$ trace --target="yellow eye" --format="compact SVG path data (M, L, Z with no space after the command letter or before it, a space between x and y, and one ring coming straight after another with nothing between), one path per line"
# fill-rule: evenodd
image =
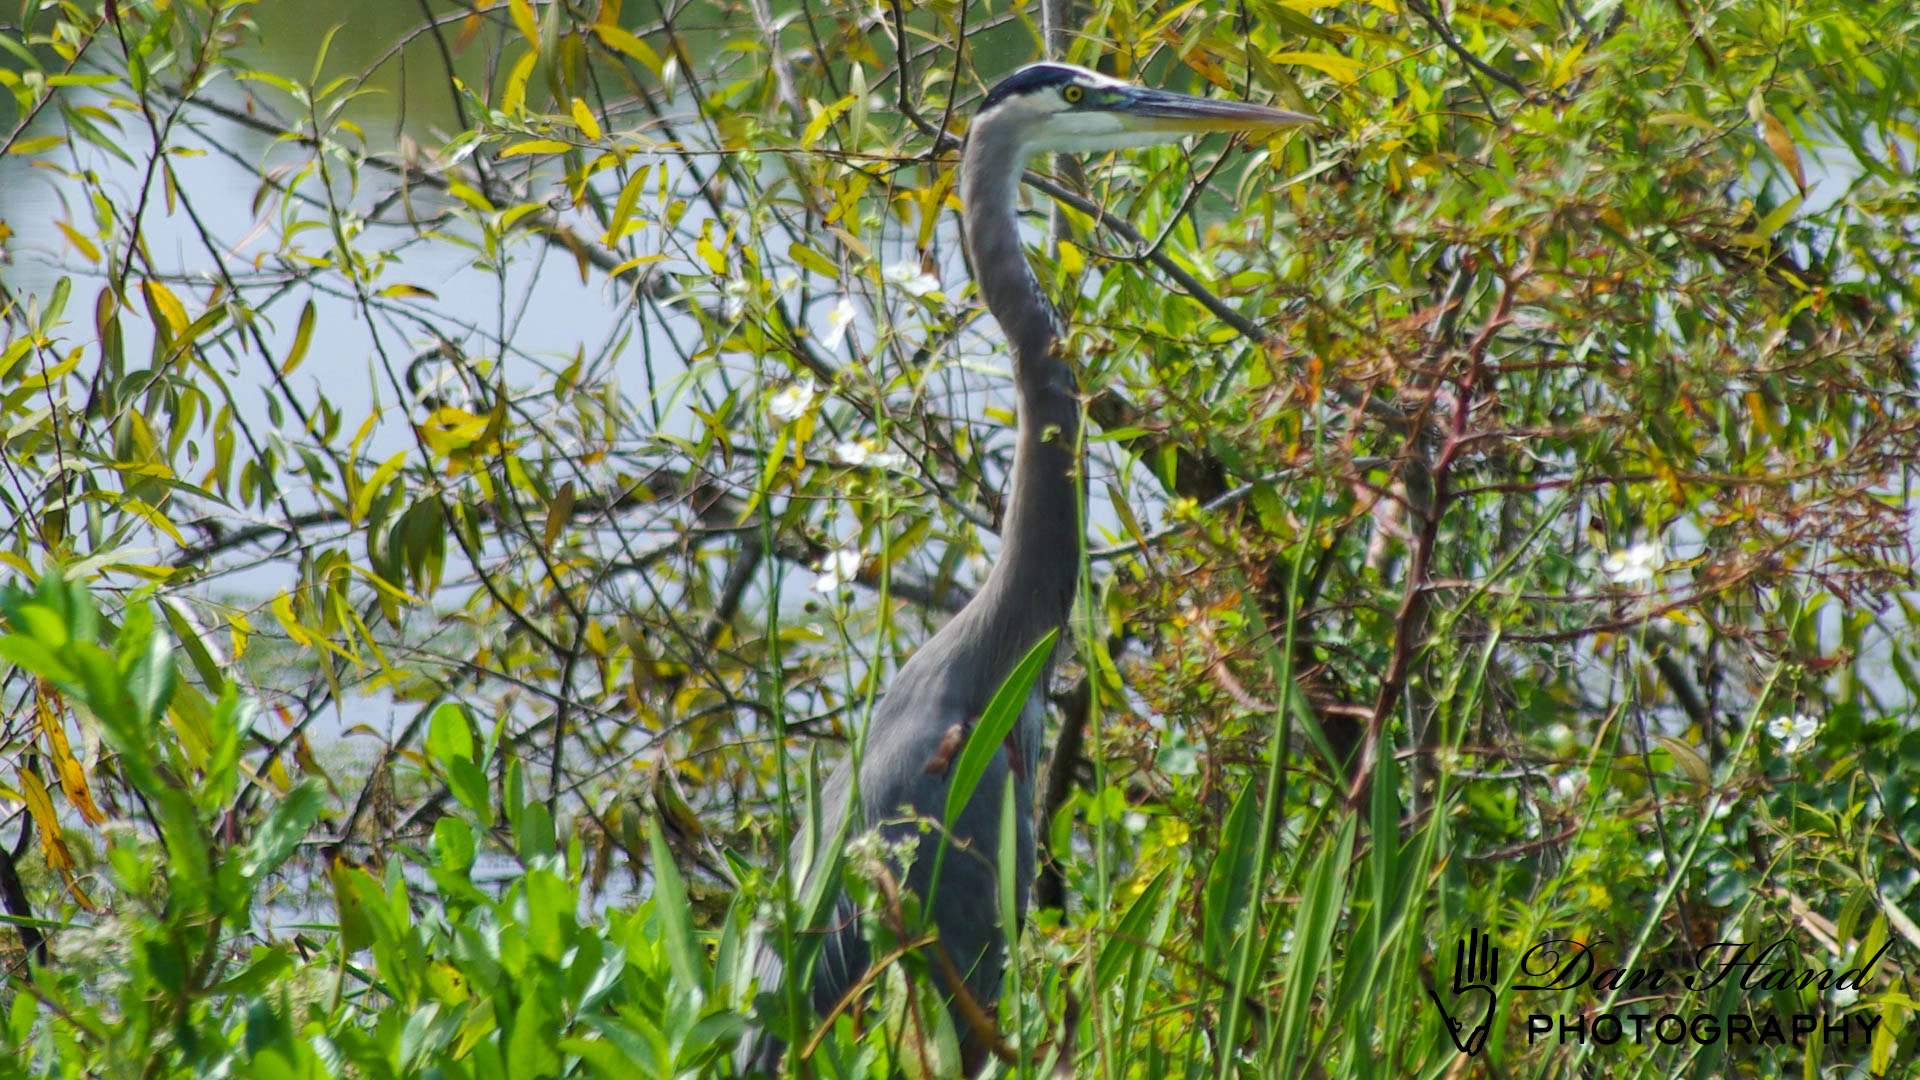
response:
M1062 94L1065 101L1069 103L1076 103L1080 102L1084 94L1083 88L1078 85L1068 85L1063 89Z

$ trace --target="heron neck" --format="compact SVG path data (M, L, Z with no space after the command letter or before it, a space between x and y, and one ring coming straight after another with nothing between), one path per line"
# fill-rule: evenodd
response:
M999 147L994 139L970 141L961 172L968 244L978 289L1010 344L1017 399L1017 437L1012 490L1002 524L1002 551L977 599L997 632L1026 644L1065 621L1076 586L1084 505L1078 481L1079 401L1074 370L1062 353L1058 318L1033 275L1022 248L1016 209L1017 186L1028 155L1017 145Z

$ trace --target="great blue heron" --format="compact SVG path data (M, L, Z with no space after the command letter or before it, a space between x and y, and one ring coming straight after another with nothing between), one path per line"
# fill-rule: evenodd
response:
M1038 63L1021 68L990 90L969 125L961 167L964 232L978 289L1011 346L1018 424L1012 491L1001 530L1001 554L974 598L900 668L873 715L859 773L860 806L854 823L893 839L912 832L911 818L941 818L954 748L1017 664L1049 631L1063 626L1076 588L1083 502L1078 478L1079 404L1074 367L1060 347L1063 328L1022 254L1015 195L1028 160L1043 153L1101 151L1157 144L1204 132L1270 132L1314 122L1304 114L1137 87L1070 64ZM1016 815L1017 920L1022 919L1034 870L1033 774L1042 750L1044 673L1009 736L949 831L949 849L930 913L939 941L977 1002L991 1005L1001 987L1003 933L995 899L1001 792L1011 775ZM870 959L851 902L842 896L834 908L806 998L825 1014L866 973ZM825 784L817 818L829 828L841 819L851 790L850 766L844 761ZM764 1033L742 1049L742 1067L775 1071L784 1046ZM928 897L933 859L923 850L904 875L906 886ZM777 983L782 961L772 944L763 947L756 964L763 991ZM959 1015L954 1018L970 1060L980 1049ZM803 837L794 843L794 864L803 857Z

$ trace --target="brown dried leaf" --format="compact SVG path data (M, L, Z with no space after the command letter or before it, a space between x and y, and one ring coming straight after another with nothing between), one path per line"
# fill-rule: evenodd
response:
M1760 133L1772 152L1786 170L1802 194L1808 190L1808 183L1797 147L1784 124L1771 113L1762 113L1759 119Z
M22 795L38 832L48 866L64 873L73 869L75 864L71 851L65 843L57 811L46 786L32 769L22 765L18 770Z
M83 766L72 752L62 719L58 694L44 681L40 684L36 709L46 749L55 767L61 787L69 802L87 823L95 825L103 824L106 818L93 799Z

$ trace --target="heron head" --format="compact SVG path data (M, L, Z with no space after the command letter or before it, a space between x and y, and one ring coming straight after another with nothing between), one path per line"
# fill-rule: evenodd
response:
M1219 132L1269 133L1318 122L1309 115L1243 102L1199 97L1132 85L1071 64L1037 63L1020 68L992 88L975 114L970 138L995 139L1020 148L1026 155L1053 152L1088 153L1168 143L1189 135Z

